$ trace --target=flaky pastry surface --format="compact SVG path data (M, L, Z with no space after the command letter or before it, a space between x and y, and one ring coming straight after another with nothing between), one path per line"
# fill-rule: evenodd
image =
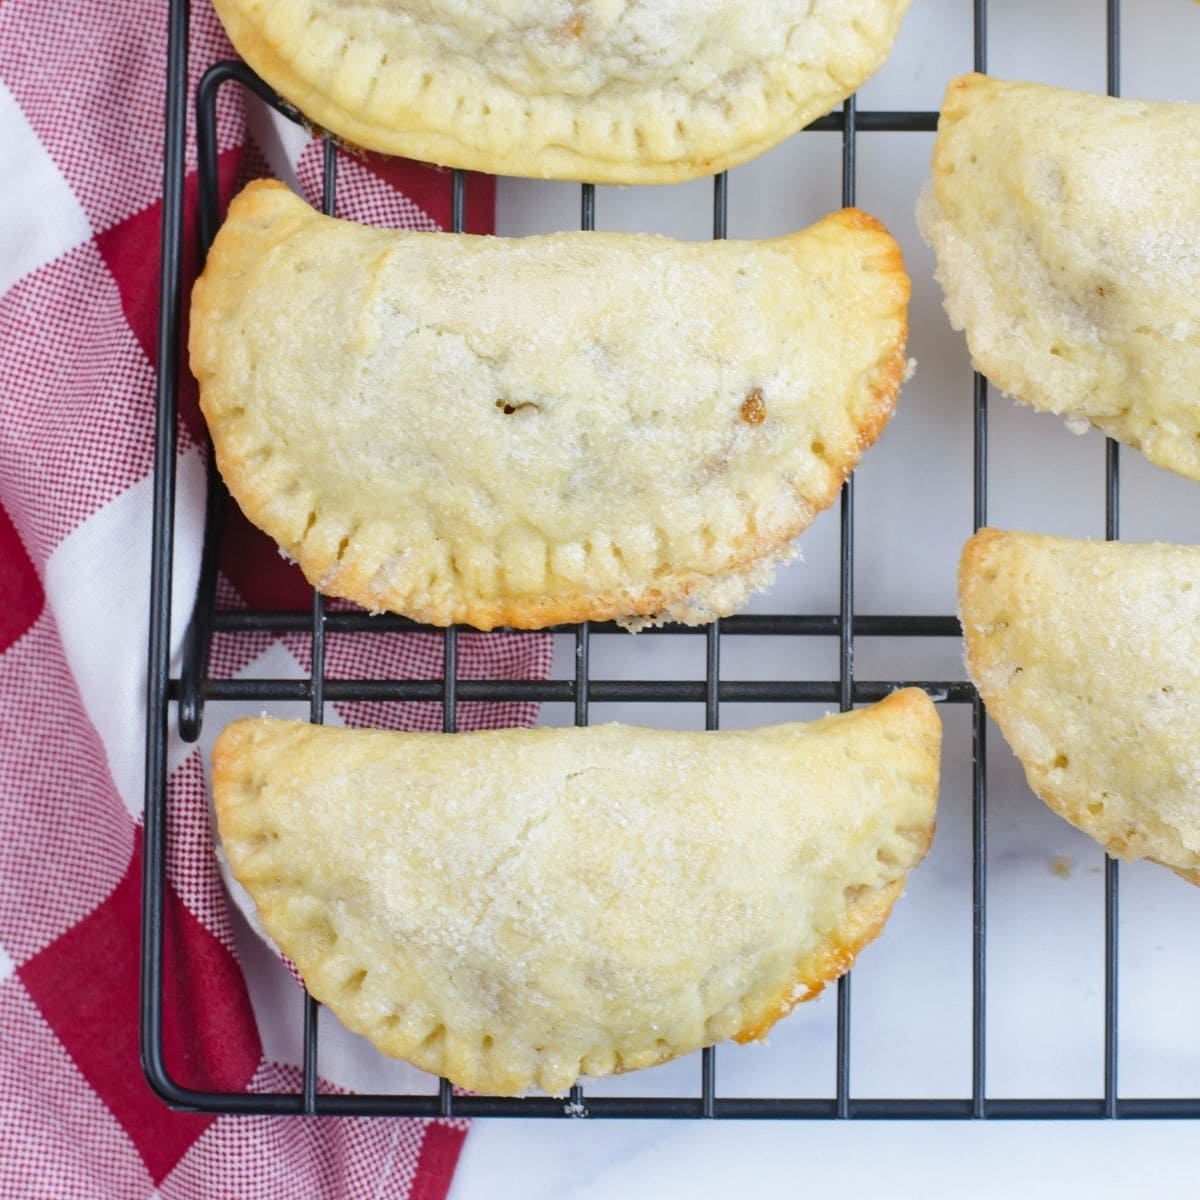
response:
M935 248L947 311L955 328L964 328L974 364L1002 390L1038 411L1082 416L1110 436L1137 448L1153 463L1200 481L1200 105L1113 99L1046 86L968 75L951 82L944 101L933 158L933 181L919 211L923 233Z
M260 75L315 122L360 147L497 174L574 179L602 183L667 183L715 172L759 154L841 102L885 62L909 0L517 0L215 0L215 7L238 51Z
M1200 547L1150 543L1101 542L983 529L965 545L960 565L959 594L968 669L992 716L1025 769L1031 789L1055 811L1100 842L1115 858L1149 858L1200 884Z
M192 296L191 360L222 475L249 519L272 536L320 591L429 623L536 628L567 620L672 618L698 624L735 611L823 507L890 417L903 370L909 284L897 245L874 219L853 209L834 214L803 233L763 242L682 243L651 236L592 233L506 239L375 230L320 216L280 184L259 183L235 200Z
M453 735L334 729L262 718L237 721L222 732L214 749L213 786L223 850L277 945L294 960L313 994L380 1049L473 1090L514 1095L535 1086L558 1094L578 1079L651 1065L726 1038L752 1039L849 967L859 948L875 936L933 835L941 723L926 694L908 689L872 707L805 725L782 725L748 732L678 733L611 725L580 729L520 729Z

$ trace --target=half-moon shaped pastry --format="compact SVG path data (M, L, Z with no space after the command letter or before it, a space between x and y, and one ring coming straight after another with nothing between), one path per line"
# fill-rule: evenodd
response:
M360 147L489 173L631 184L667 183L723 170L766 150L836 106L876 71L889 55L907 0L522 0L215 0L215 7L238 51L255 70L313 121Z
M678 619L697 624L732 612L771 577L771 561L790 555L789 541L837 496L841 483L890 417L903 370L908 282L897 245L874 219L853 209L832 215L803 233L764 242L687 243L636 234L573 233L511 239L370 229L320 216L280 184L260 183L236 199L193 295L190 349L221 473L249 519L274 538L321 591L428 623L531 627L588 619Z
M747 732L683 733L610 725L580 729L516 729L452 735L335 729L262 718L239 721L224 729L214 749L213 784L220 835L233 872L254 900L267 932L297 966L311 992L380 1050L474 1090L513 1095L535 1086L558 1094L578 1079L653 1065L728 1037L751 1041L849 967L860 948L875 937L934 833L941 722L925 693L908 689L866 710Z
M985 529L966 543L960 565L959 594L968 670L995 721L1024 767L1031 789L1059 814L1101 843L1112 857L1151 859L1200 884L1200 547L1089 541Z
M951 323L965 330L974 365L1002 390L1036 410L1085 418L1108 435L1137 448L1153 463L1200 481L1200 105L1115 99L970 75L952 81L946 94L933 157L933 181L919 212L923 232L934 248Z

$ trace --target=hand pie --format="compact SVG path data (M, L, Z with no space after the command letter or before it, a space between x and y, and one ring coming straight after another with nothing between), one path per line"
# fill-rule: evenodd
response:
M1200 127L1200 105L1114 99L969 74L949 84L934 150L932 192L925 195L919 214L924 235L935 249L948 312L955 328L964 328L974 364L1002 390L1037 410L1085 418L1108 435L1139 449L1151 462L1200 481Z
M361 147L488 173L632 184L667 183L719 171L761 153L836 106L877 70L889 54L908 0L526 0L454 0L215 0L216 9L238 51L263 78L319 125Z
M960 565L959 592L968 669L989 711L1024 767L1031 789L1055 811L1101 843L1114 858L1152 858L1194 883L1200 883L1200 547L1077 540L984 529L967 542Z
M844 478L890 417L903 369L909 284L897 245L875 220L853 209L832 215L803 233L765 242L684 243L647 235L576 233L508 239L370 229L320 216L280 184L259 183L236 199L193 294L190 350L221 473L249 519L272 536L320 591L433 624L535 627L587 619L675 619L697 624L732 612L770 579L773 560L791 555L789 541L834 500Z
M941 723L925 693L907 689L866 710L748 732L679 733L612 725L580 729L516 729L452 735L349 730L264 719L241 720L224 729L214 749L213 787L223 849L277 946L294 960L312 994L381 1050L473 1090L514 1095L535 1086L560 1094L582 1074L597 1076L653 1065L728 1037L749 1041L850 967L860 948L875 937L933 836Z

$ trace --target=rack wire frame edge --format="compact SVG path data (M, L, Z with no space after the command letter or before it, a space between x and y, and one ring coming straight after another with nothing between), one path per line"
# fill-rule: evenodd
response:
M605 681L590 678L589 651L592 635L616 632L606 624L563 628L575 637L574 679L514 682L457 680L457 630L444 631L443 678L436 681L328 681L323 671L324 639L329 630L364 633L419 628L396 617L367 619L358 613L329 613L315 592L311 614L214 612L220 484L211 471L201 582L179 679L170 678L171 586L186 136L189 0L169 0L155 434L140 982L140 1047L143 1070L154 1093L175 1109L192 1112L345 1116L897 1119L1200 1118L1200 1098L1121 1098L1117 1093L1117 863L1106 859L1105 896L1104 1095L1084 1098L994 1098L986 1096L986 724L982 702L969 682L916 681L944 702L971 704L973 751L972 1095L960 1098L854 1098L850 1086L850 976L838 980L835 1096L827 1098L717 1096L717 1047L702 1052L700 1097L589 1097L577 1086L567 1098L459 1096L444 1079L435 1095L334 1095L317 1093L317 1004L305 995L303 1084L298 1092L253 1093L208 1091L186 1087L171 1076L163 1056L163 916L167 833L166 768L171 704L189 741L198 735L205 699L307 699L312 721L321 721L325 701L340 699L422 699L442 702L444 730L453 732L459 700L512 698L570 700L577 724L586 724L591 701L648 699L705 703L705 728L718 728L721 702L741 700L811 700L835 702L843 709L879 698L909 681L863 681L853 678L855 636L960 636L955 617L856 614L853 602L853 477L842 491L838 614L729 618L702 631L663 629L706 638L705 679L690 681ZM817 635L838 638L840 675L835 681L741 682L720 679L720 639L741 634ZM280 632L303 627L311 632L315 664L310 680L206 680L209 641L215 630ZM808 130L842 132L842 203L854 203L856 137L860 131L935 131L937 112L859 112L852 96L840 110L809 125ZM987 522L987 381L977 374L974 385L974 527ZM214 65L202 82L199 106L214 105L217 88L234 80L295 121L300 116L239 62ZM215 138L198 112L202 236L206 247L215 230ZM1108 93L1119 93L1120 0L1105 0ZM1119 486L1117 447L1110 439L1105 450L1106 537L1118 536ZM987 0L972 0L975 70L987 67ZM324 211L334 211L336 146L324 136ZM724 237L728 200L726 176L713 180L714 237ZM465 175L453 175L452 228L463 228ZM581 188L581 228L595 228L595 196L591 184Z

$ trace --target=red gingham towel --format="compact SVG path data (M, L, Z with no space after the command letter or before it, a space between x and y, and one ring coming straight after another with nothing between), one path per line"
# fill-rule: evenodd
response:
M155 328L166 29L165 5L146 0L4 0L0 5L0 1197L209 1200L230 1197L441 1197L447 1189L466 1126L461 1123L215 1117L171 1113L149 1092L137 1060L137 961ZM227 902L211 853L204 748L235 708L212 705L201 746L172 745L165 1046L168 1067L183 1085L228 1089L296 1089L298 992ZM449 174L410 164L341 156L338 214L381 224L431 230L448 223ZM220 122L221 177L226 195L243 179L270 172L288 177L313 200L319 193L320 147L300 132L248 121L239 92L227 87ZM177 651L198 568L204 484L203 439L190 380L182 385L174 646ZM231 520L220 590L224 606L307 604L307 594L268 542ZM334 676L434 677L441 668L440 638L413 636L328 639L328 670ZM459 652L463 676L533 678L549 670L549 638L465 635ZM216 673L300 674L309 668L306 638L218 637L212 667ZM382 1070L373 1053L325 1031L321 1059L335 1089ZM438 726L430 706L330 705L329 719L355 723ZM230 53L208 4L198 0L192 17L191 93L200 69ZM529 722L531 705L461 706L462 727ZM468 224L489 229L493 197L487 180L468 189ZM190 134L187 246L194 247L195 148Z

